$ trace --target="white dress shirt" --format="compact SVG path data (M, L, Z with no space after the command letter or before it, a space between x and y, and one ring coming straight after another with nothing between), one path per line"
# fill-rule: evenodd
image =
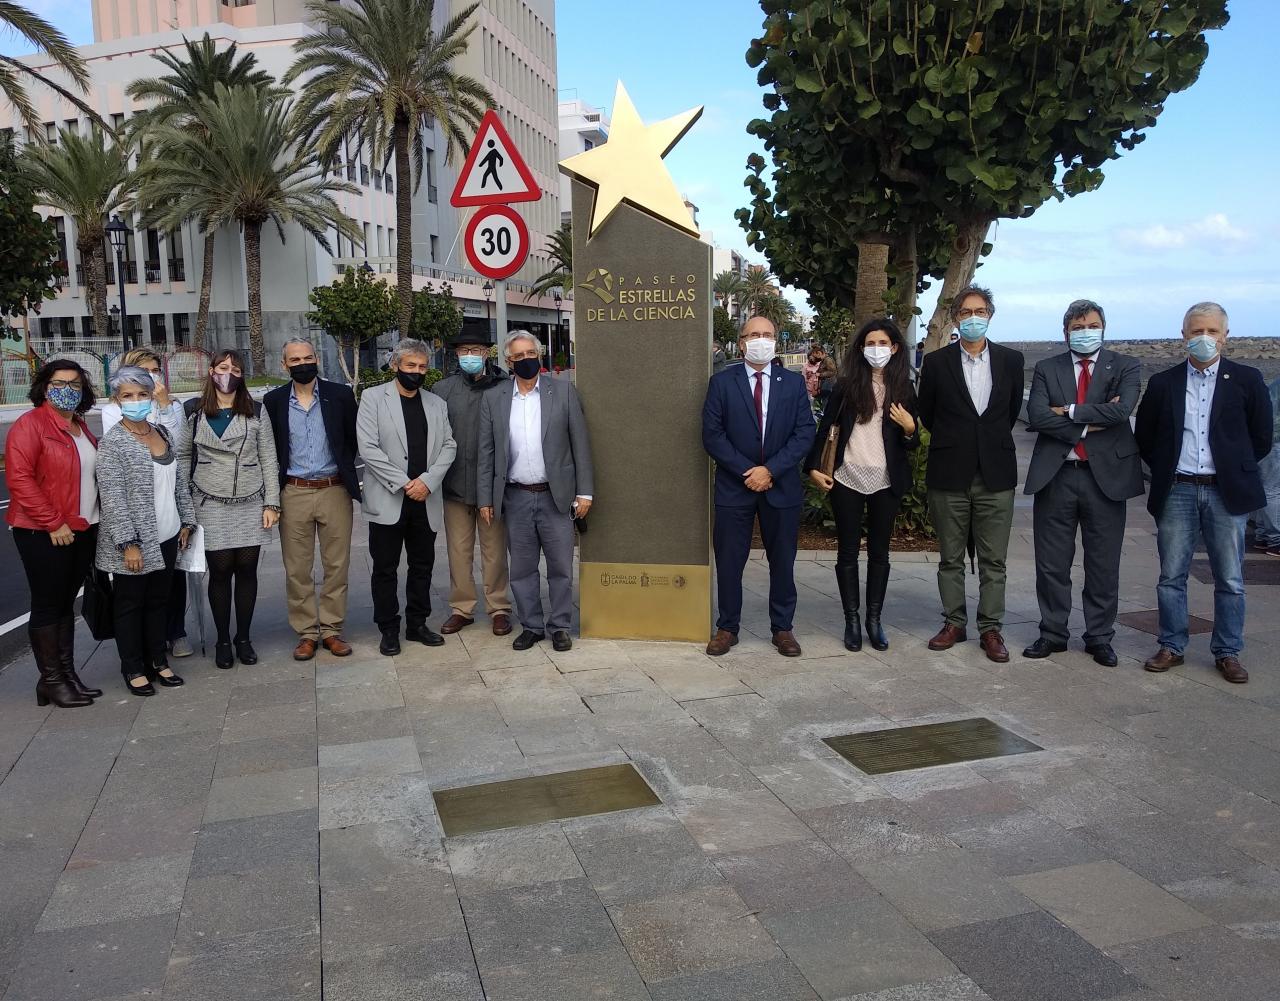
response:
M513 379L512 402L509 427L509 481L528 485L546 483L547 479L542 443L540 378L527 395L522 395L517 380Z
M989 345L984 344L982 351L975 355L962 346L962 369L966 384L976 411L981 415L988 408L992 387L992 377Z
M770 364L760 371L761 377L760 382L762 386L762 419L761 428L762 440L767 424L772 364ZM755 376L758 371L745 361L743 365L748 383L749 394L754 401L756 381Z
M1091 380L1095 373L1096 365L1101 348L1088 356L1080 356L1072 352L1074 378L1078 387L1081 361L1087 361ZM1075 420L1074 408L1077 404L1073 403L1068 405L1067 411L1069 419ZM1089 429L1087 425L1082 432L1081 438L1087 437Z
M1209 441L1209 425L1219 366L1219 360L1202 371L1198 369L1188 361L1183 437L1176 472L1189 475L1216 475L1216 469Z

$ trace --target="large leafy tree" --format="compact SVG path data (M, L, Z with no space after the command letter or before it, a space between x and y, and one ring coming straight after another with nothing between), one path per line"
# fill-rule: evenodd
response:
M464 320L462 307L453 296L452 285L443 282L439 291L427 286L415 292L411 328L411 335L415 338L437 346L442 346L461 331Z
M265 372L265 345L262 333L261 275L261 235L264 224L273 223L283 242L287 224L297 224L329 251L328 228L335 227L350 238L359 237L359 229L332 197L339 192L356 193L355 186L328 176L312 151L304 149L292 139L296 132L290 103L267 89L249 86L227 87L218 83L214 96L195 100L197 128L165 123L151 130L152 155L140 169L149 205L168 206L156 215L158 225L171 230L188 218L200 219L210 228L236 224L244 233L250 341L254 371Z
M238 56L235 42L220 50L207 32L197 43L184 38L185 53L181 56L166 50L152 55L168 72L159 76L135 80L126 90L129 98L147 105L130 119L129 127L144 147L148 131L163 125L192 130L202 135L198 104L200 98L214 98L216 85L273 88L276 81L267 73L257 68L257 59L251 52ZM215 228L197 219L204 234L203 264L194 339L196 348L204 347L209 315L214 269ZM139 204L147 225L168 209L166 205L148 203L145 189Z
M548 240L547 253L552 265L550 269L535 280L530 289L530 295L539 297L555 289L560 289L566 297L572 290L573 282L571 224L564 223Z
M55 66L69 77L73 89L64 86L48 74L8 55L0 55L0 93L17 112L26 127L43 138L43 125L27 91L27 84L33 82L50 89L88 115L92 120L102 123L97 113L78 96L87 90L90 78L86 63L62 32L41 17L12 0L0 0L0 27L4 34L16 34L52 59Z
M310 0L307 5L314 32L296 43L297 60L286 75L285 82L304 81L298 107L303 135L314 141L325 163L335 158L345 140L368 149L374 163L394 162L396 179L398 324L401 338L409 335L413 311L411 195L425 174L425 136L438 124L446 138L446 161L465 148L493 98L481 82L456 71L453 64L465 51L476 25L471 19L479 4L474 2L449 20L438 33L433 26L434 0L353 0L350 5Z
M906 282L945 269L938 309L929 322L929 347L941 342L951 295L971 279L993 220L1028 216L1046 201L1093 190L1103 182L1102 165L1141 142L1172 94L1193 84L1209 51L1204 32L1226 24L1225 0L786 0L760 0L765 16L762 35L751 42L746 61L757 68L770 118L753 121L748 130L763 140L775 168L766 180L764 158L749 160L752 204L737 214L753 246L764 252L781 280L804 288L819 303L852 305L858 245L888 245L907 266Z
M0 317L24 315L30 311L39 311L42 302L57 295L53 282L62 271L58 261L58 242L54 225L35 211L36 197L30 178L18 169L11 141L0 140Z
M398 303L389 286L372 272L348 267L341 278L329 285L314 288L308 296L314 309L306 315L309 320L337 342L339 362L348 384L356 389L359 373L359 348L363 342L377 338L395 325L398 313Z
M137 179L129 164L129 147L123 142L109 141L103 129L94 122L83 136L62 129L55 144L35 143L25 146L21 159L22 169L28 174L33 189L42 203L60 211L73 220L76 228L76 247L86 267L86 287L97 337L107 337L109 330L106 302L105 226L111 214L129 211ZM117 274L116 281L123 281L125 276Z

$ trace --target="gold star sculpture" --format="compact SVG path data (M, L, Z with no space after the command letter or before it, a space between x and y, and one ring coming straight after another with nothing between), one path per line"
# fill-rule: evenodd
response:
M662 159L695 123L703 111L701 106L649 125L642 122L623 85L619 81L616 91L609 137L603 145L561 161L559 165L562 171L596 188L589 234L594 236L623 201L695 237L700 236L696 224Z

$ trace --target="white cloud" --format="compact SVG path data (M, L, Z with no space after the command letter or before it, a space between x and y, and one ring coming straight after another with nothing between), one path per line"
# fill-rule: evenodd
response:
M1252 234L1246 230L1234 225L1224 213L1211 213L1198 221L1172 225L1159 223L1140 229L1129 228L1118 230L1117 240L1126 247L1155 251L1179 250L1203 245L1215 250L1241 248L1252 241Z

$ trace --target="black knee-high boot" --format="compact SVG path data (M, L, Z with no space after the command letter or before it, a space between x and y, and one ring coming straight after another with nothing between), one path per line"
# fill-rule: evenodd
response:
M874 649L880 651L886 650L889 644L881 623L881 614L886 593L890 569L888 562L882 564L870 563L867 570L866 619L866 628L868 640Z
M862 646L862 633L859 613L860 595L858 566L855 562L849 565L837 565L835 569L845 620L844 644L847 650L855 652L860 651Z

